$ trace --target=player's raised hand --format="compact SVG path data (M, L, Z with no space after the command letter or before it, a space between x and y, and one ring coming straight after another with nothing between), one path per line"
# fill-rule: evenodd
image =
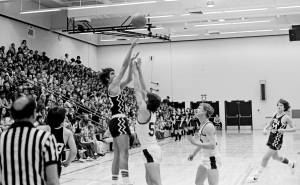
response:
M140 52L138 52L130 59L133 61L139 56Z
M136 64L138 68L141 68L141 62L142 64L141 59L142 58L137 58Z

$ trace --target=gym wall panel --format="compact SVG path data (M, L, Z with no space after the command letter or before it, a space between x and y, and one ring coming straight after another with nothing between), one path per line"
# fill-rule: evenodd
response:
M260 129L265 125L266 121L265 117L272 115L276 112L276 103L280 98L284 98L290 101L293 109L300 109L299 85L294 79L300 79L300 65L299 58L300 42L289 42L288 36L270 36L268 37L259 37L197 41L185 42L175 42L170 45L169 43L137 45L136 51L141 51L141 55L144 61L143 65L146 81L150 81L151 70L156 81L160 83L160 95L164 97L170 95L174 101L196 101L201 100L201 94L207 94L207 100L216 101L220 101L220 113L221 119L224 123L224 100L252 100L253 116L254 129ZM99 57L101 60L99 66L114 67L118 71L129 46L104 46L99 48ZM266 80L266 91L267 101L260 101L260 80ZM152 71L148 58L153 55L154 61L154 66Z

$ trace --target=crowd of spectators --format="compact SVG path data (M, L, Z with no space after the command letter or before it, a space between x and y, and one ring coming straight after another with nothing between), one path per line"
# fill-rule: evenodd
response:
M0 130L7 129L12 123L9 110L12 103L18 96L31 96L37 101L37 120L34 126L44 125L48 109L57 106L63 107L67 110L67 114L65 122L66 127L73 131L79 147L86 151L88 157L95 158L96 153L103 153L101 145L98 141L103 141L110 136L107 128L107 123L110 118L110 101L107 95L107 90L99 79L100 72L96 72L91 69L83 65L79 56L70 59L68 54L61 58L52 59L48 57L46 52L42 52L31 50L28 46L26 40L22 40L20 48L13 43L6 50L5 46L0 47L0 111L1 115L0 120ZM126 113L130 120L131 127L133 134L132 143L133 147L139 144L134 133L135 115L136 110L134 92L133 88L127 88L122 92L126 94Z
M85 158L92 159L102 155L106 152L104 145L111 142L111 138L107 124L110 118L110 108L111 104L107 94L107 90L101 82L99 78L100 72L96 72L89 68L83 65L79 56L70 59L68 54L61 58L52 59L48 57L46 52L33 51L28 46L26 40L23 40L20 47L17 48L13 42L6 50L5 46L0 47L0 132L10 126L12 123L10 116L10 106L15 99L20 96L31 96L37 101L37 118L35 126L42 126L46 124L44 120L47 114L47 110L56 106L64 107L67 111L65 126L73 131L78 148L81 152L78 158ZM156 135L158 139L164 139L166 130L171 132L173 123L171 117L176 113L175 109L170 104L169 98L165 99L157 113ZM131 140L131 148L139 145L138 139L135 134L136 104L134 94L134 89L128 87L122 92L126 94L126 113L130 121L130 128L132 133ZM108 150L112 150L111 144Z

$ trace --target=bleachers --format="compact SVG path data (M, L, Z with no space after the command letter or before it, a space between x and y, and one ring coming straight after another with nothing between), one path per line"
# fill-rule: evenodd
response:
M0 94L2 93L3 97L0 101L1 117L0 119L1 123L0 127L2 131L12 123L9 113L9 108L14 100L20 96L32 96L37 102L38 106L37 113L39 120L35 124L43 127L48 109L57 106L64 107L67 111L67 118L65 121L66 127L70 129L74 134L78 149L90 157L97 152L90 148L88 144L82 143L83 130L89 130L84 128L90 127L97 141L103 142L104 151L111 151L111 136L102 137L108 129L107 124L110 118L110 102L107 96L107 90L99 79L99 72L94 71L90 68L84 66L81 61L73 59L69 60L68 58L58 59L62 57L52 59L46 56L46 52L42 52L30 50L25 41L23 41L21 47L17 48L12 44L6 51L4 46L0 48ZM127 113L130 120L135 116L135 103L134 90L130 88L126 88L124 92L127 98Z

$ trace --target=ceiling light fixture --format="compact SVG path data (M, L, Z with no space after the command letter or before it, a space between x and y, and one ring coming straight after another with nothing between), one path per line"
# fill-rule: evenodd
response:
M29 14L38 13L51 12L60 11L63 9L57 8L54 8L50 9L43 9L28 11L23 11L19 13L21 14Z
M290 29L286 28L282 28L278 30L282 31L288 31Z
M166 18L175 16L173 15L162 15L160 16L148 16L145 18L153 18L151 19L160 18Z
M89 34L93 34L97 32L83 32L78 34L84 34L82 35L87 34L88 35Z
M264 21L259 21L239 22L225 23L209 24L193 25L196 27L201 27L216 26L220 26L229 25L233 25L248 24L263 23L271 22L271 20L262 20Z
M129 31L147 31L147 28L143 28L139 29L133 29ZM151 30L161 30L166 28L163 27L158 27L154 28L151 28Z
M189 35L171 35L170 37L174 38L181 37L194 37L199 35L196 34L193 34Z
M231 13L242 12L257 11L264 11L270 9L268 8L259 8L255 9L248 9L234 10L228 10L222 11L225 13Z
M117 39L110 39L106 40L99 40L102 42L108 42L117 41Z
M300 5L296 5L298 6L290 6L280 7L275 8L277 9L289 9L296 8L300 8Z
M257 8L255 9L248 9L232 10L218 11L208 12L204 12L202 13L207 15L211 14L216 14L227 13L231 13L244 12L259 11L264 11L270 9L268 8Z
M242 31L228 32L221 32L221 34L232 34L245 33L249 33L264 32L271 32L274 30L248 30L246 31Z
M157 3L157 1L145 1L141 2L136 2L128 3L112 4L105 5L89 6L85 6L73 7L67 9L69 10L74 10L83 9L98 8L113 7L126 6L135 5L146 4L150 4Z
M225 12L221 11L215 11L213 12L203 12L204 15L215 14L220 14Z

